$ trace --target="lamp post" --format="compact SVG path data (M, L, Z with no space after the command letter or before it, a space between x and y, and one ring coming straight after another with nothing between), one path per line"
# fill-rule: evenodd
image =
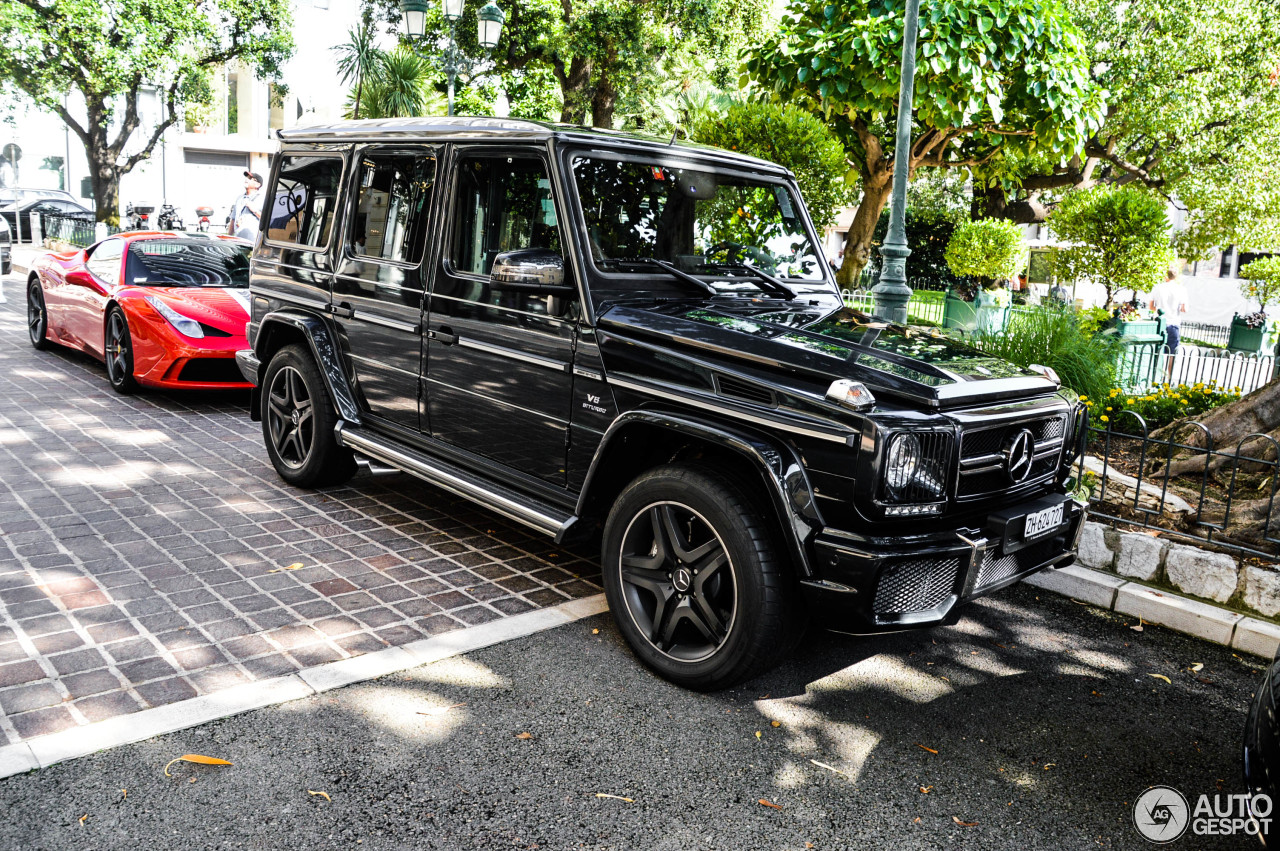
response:
M458 74L471 74L477 64L461 51L457 43L457 25L463 14L464 0L442 0L443 17L449 25L449 36L440 56L440 65L447 77L448 105L448 115L453 116L455 84ZM505 20L505 14L493 1L489 0L477 13L477 35L480 46L484 49L486 61L499 40ZM416 40L424 35L428 0L399 0L408 36Z
M907 322L907 305L912 292L905 275L905 261L910 252L905 235L905 210L910 158L915 61L919 10L919 0L906 0L904 39L894 154L894 178L889 227L881 252L883 260L880 280L871 292L876 296L874 314L877 318L900 324Z

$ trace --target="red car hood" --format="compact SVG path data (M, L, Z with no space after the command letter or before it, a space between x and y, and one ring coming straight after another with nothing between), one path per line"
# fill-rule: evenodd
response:
M244 336L246 324L249 320L249 290L217 287L137 287L132 289L131 295L158 297L176 311L188 317L236 336Z

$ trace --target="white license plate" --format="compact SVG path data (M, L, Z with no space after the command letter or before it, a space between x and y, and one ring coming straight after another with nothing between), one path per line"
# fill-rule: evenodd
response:
M1024 540L1030 540L1047 533L1062 524L1064 515L1065 503L1061 503L1057 505L1025 516Z

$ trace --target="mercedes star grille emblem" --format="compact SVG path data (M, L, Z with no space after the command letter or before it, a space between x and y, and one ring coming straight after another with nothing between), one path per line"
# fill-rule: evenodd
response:
M1004 452L1006 468L1011 483L1016 484L1024 482L1029 476L1031 472L1035 446L1030 430L1023 429L1015 434L1007 443Z

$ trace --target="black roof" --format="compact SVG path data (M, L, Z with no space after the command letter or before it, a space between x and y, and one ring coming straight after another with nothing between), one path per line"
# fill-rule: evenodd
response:
M657 137L569 124L542 122L524 119L465 116L351 120L276 131L282 143L338 143L397 140L468 140L557 141L615 148L675 149L679 154L705 157L710 155L722 161L728 159L753 169L790 174L787 170L777 164L723 149Z

